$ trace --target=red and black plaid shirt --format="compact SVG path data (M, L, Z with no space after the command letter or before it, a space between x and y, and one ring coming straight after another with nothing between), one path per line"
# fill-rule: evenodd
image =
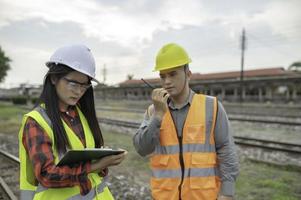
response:
M81 194L84 195L88 193L91 188L91 184L87 176L87 175L91 170L91 166L90 162L80 164L74 167L64 166L59 167L55 165L54 160L52 149L52 142L43 128L33 119L29 117L25 125L23 135L22 141L25 148L33 164L34 168L34 173L38 181L45 187L52 188L65 187L69 187L79 185ZM82 125L78 114L75 107L69 107L68 112L61 112L61 117L80 139L84 146L86 146L85 137ZM107 175L107 169L100 173L102 176Z

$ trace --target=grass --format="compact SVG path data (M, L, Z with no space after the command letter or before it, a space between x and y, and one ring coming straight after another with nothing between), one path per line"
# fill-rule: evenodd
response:
M150 175L150 172L148 164L148 159L142 157L136 152L132 142L132 136L127 134L123 134L113 131L105 129L102 129L105 145L111 147L116 148L120 148L124 149L128 151L128 153L124 161L118 166L112 168L112 171L116 172L120 174L129 174L130 176L129 178L136 182L143 183L148 183Z
M102 100L100 99L95 101L95 105L108 107L121 108L128 108L140 109L144 110L145 109L152 103L151 101L147 101L143 100L139 101L121 100L122 101L110 100Z
M241 162L240 169L240 174L238 179L236 183L236 189L237 199L252 200L262 199L273 200L294 200L301 199L301 173L293 168L287 167L282 167L274 166L256 162L246 160L243 162Z
M22 108L18 106L13 106L12 104L5 102L0 102L0 129L1 133L18 133L21 123L23 115L28 112L28 110L24 108Z
M5 102L1 102L0 105L0 116L1 120L7 120L13 118L17 116L21 116L21 118L23 114L26 113L27 110L24 108L22 108L18 106L13 106L12 104Z
M97 111L97 116L101 117L112 118L116 118L125 120L130 121L135 121L139 122L142 121L144 114L145 113L137 113L121 112L101 111Z
M247 160L241 160L240 165L240 174L236 183L236 195L235 199L240 200L294 200L301 199L301 172L293 168L287 167L280 167ZM128 134L123 134L107 129L102 129L105 143L105 145L112 147L117 147L125 149L129 152L125 160L121 164L121 165L110 168L111 173L123 175L130 181L144 185L148 185L149 182L150 172L148 164L148 159L140 157L136 152L132 144L132 136ZM0 128L2 133L17 133L21 123L22 115L28 111L24 108L17 107L10 104L0 102Z

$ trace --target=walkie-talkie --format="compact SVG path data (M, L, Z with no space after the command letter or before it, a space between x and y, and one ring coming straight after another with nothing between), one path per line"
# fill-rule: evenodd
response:
M141 79L149 88L154 89L156 88L153 86L145 80L142 78ZM167 101L168 103L170 100L170 98L168 98ZM163 97L167 95L167 94L166 92L163 96Z

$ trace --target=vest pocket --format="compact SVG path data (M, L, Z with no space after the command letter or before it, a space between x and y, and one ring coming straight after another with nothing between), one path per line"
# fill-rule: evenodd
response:
M214 153L192 153L191 156L191 167L203 167L214 166L216 163L216 154Z
M170 158L170 156L166 155L162 156L164 155L159 155L157 156L153 156L151 159L151 164L153 168L159 168L166 167L168 165Z
M206 155L202 154L191 154L191 163L192 165L207 164L208 162L208 156L205 154Z
M159 165L162 166L167 166L170 159L170 156L161 156L160 160L159 161Z
M179 157L178 154L171 154L173 155L168 154L164 154L162 155L158 155L152 156L151 161L150 163L153 170L159 169L162 170L175 170L180 169Z
M186 189L186 187L183 188L183 199L196 200L216 200L217 198L218 193L219 189L218 184L215 177L214 176L211 176L207 177L190 177L189 180L189 185Z
M193 177L193 178L191 177L189 181L190 185L190 188L193 189L210 189L217 188L217 184L215 175L210 177Z
M152 188L154 188L162 190L172 190L178 187L177 182L179 181L173 181L168 178L160 178L162 179L153 180L152 183Z
M178 200L179 196L178 186L180 183L180 179L178 178L162 178L158 179L156 178L152 178L151 181L152 195L153 199L158 200Z
M204 125L188 125L186 129L186 135L185 142L190 143L205 143L205 142Z
M173 132L174 128L172 126L168 126L166 125L163 129L161 126L160 131L160 145L162 146L177 145L178 143L177 134Z

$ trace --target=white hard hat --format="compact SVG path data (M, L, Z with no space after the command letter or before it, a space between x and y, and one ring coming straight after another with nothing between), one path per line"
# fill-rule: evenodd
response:
M54 63L57 64L62 64L67 66L92 78L92 80L96 81L98 83L100 82L95 79L95 61L90 49L84 45L69 45L60 48L55 51L48 62L46 62L46 66L49 67Z

